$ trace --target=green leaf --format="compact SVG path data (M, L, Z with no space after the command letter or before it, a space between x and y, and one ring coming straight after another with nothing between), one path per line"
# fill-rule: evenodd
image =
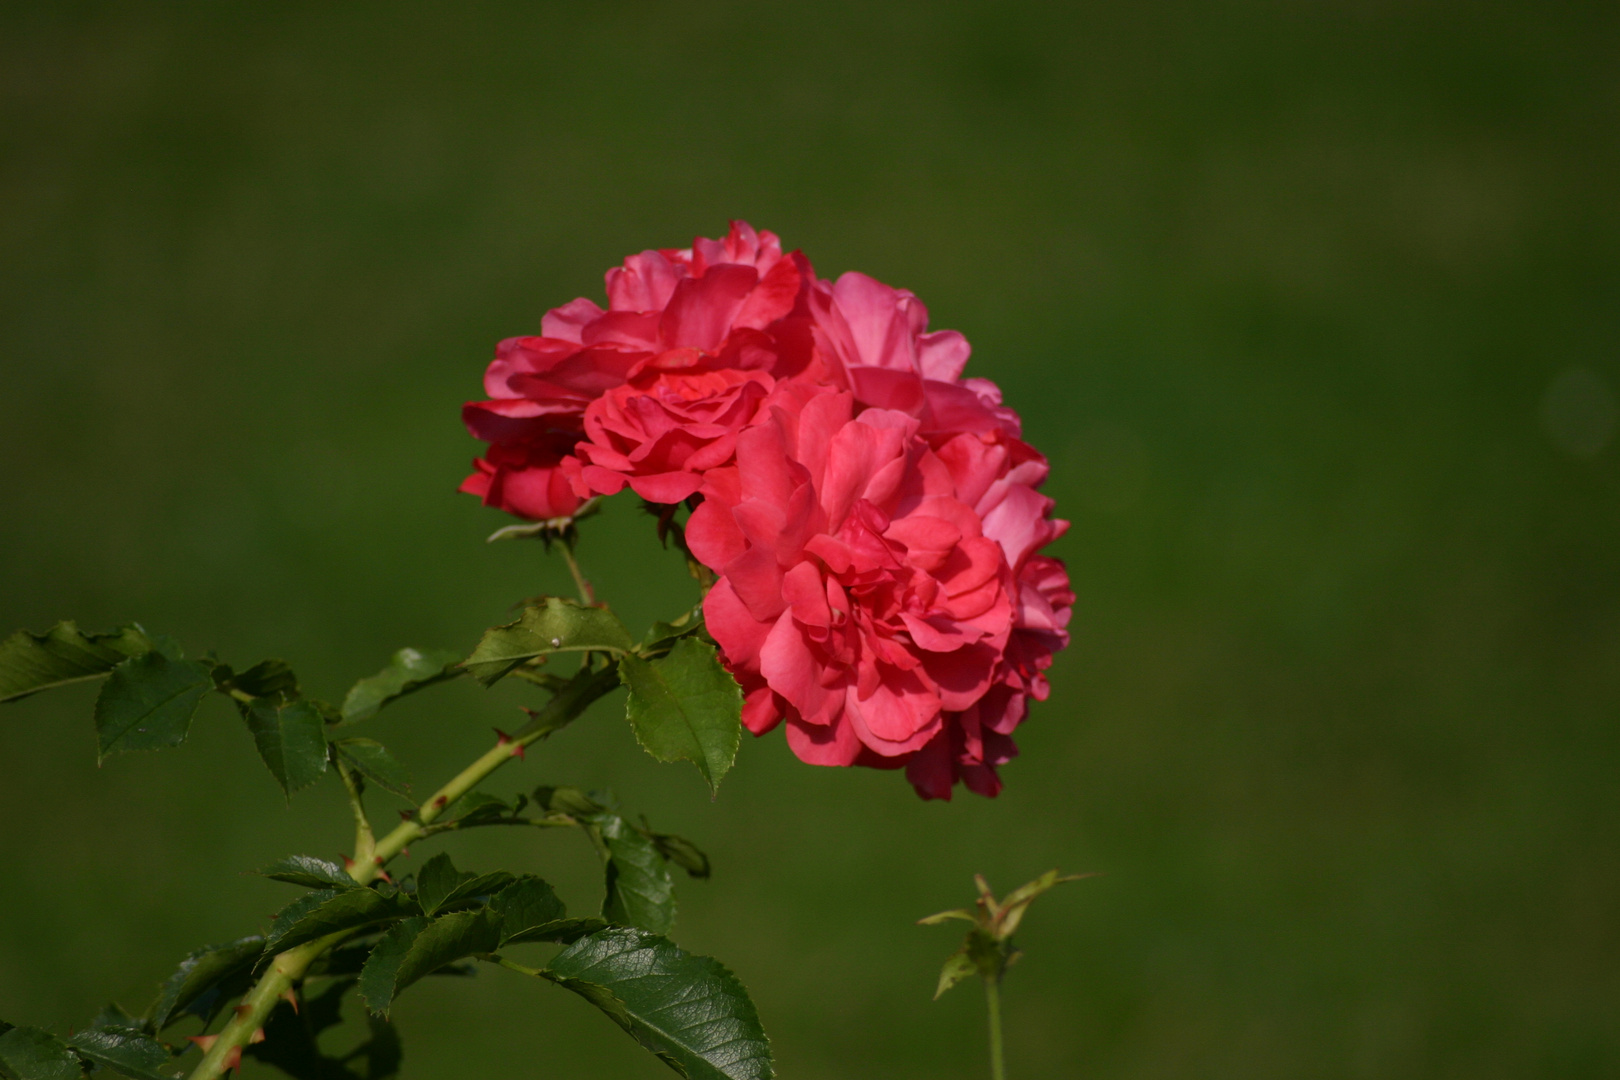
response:
M742 688L720 662L714 647L694 637L678 640L666 657L648 660L629 654L620 659L620 677L629 689L628 717L643 748L657 759L668 763L682 758L694 762L713 792L732 766L741 742Z
M143 1030L143 1021L130 1016L122 1007L115 1003L108 1003L90 1021L87 1029L98 1030L114 1029L139 1032Z
M995 936L1000 940L1008 940L1018 928L1032 901L1059 884L1080 880L1098 875L1094 873L1070 875L1060 875L1058 870L1053 869L1007 894L1000 902L1000 909L995 918Z
M67 1044L88 1060L136 1080L173 1080L172 1075L157 1071L171 1060L169 1052L161 1043L135 1032L103 1030L88 1030L69 1037Z
M394 919L410 913L414 909L399 895L388 896L369 888L343 890L323 889L304 894L274 916L264 947L264 954L268 956L336 931L352 929Z
M68 1047L47 1032L31 1027L13 1027L0 1036L0 1067L18 1080L80 1080L83 1074L83 1065Z
M174 661L155 650L125 661L114 668L97 698L94 714L98 737L98 761L118 752L156 749L180 744L185 739L199 703L214 686L210 665L194 661Z
M353 723L369 718L390 702L424 687L460 676L464 672L458 665L460 658L458 654L442 650L422 650L403 648L394 653L388 666L375 675L360 680L348 691L341 708L342 723Z
M472 791L463 796L450 806L440 818L445 822L456 821L466 824L497 818L515 813L516 808L499 797L476 791Z
M658 933L667 933L673 926L676 907L673 882L663 858L652 841L615 815L603 813L594 822L607 852L606 889L602 914L609 923L639 927Z
M176 1018L177 1013L186 1009L208 992L250 973L263 950L265 938L254 935L221 945L205 946L189 954L161 987L159 998L150 1013L153 1031L160 1031Z
M228 667L221 668L224 678L215 677L220 690L227 691L236 690L254 697L270 697L289 702L300 695L296 675L284 660L270 659L261 662L239 674L232 674Z
M104 676L116 666L129 658L146 654L156 648L156 643L138 626L129 626L112 632L85 634L71 621L62 621L41 635L19 630L0 642L0 702L13 701L42 690Z
M271 879L317 889L329 888L341 890L360 888L340 863L305 855L292 855L279 860L254 873Z
M456 904L501 891L514 881L513 875L505 871L497 871L481 875L459 871L454 866L448 854L441 853L426 862L417 875L417 900L426 915L434 915Z
M564 944L571 944L581 938L608 928L610 924L604 919L593 916L563 918L540 925L524 932L509 943L516 944L539 942L552 942Z
M410 800L411 774L382 744L371 739L351 737L334 742L337 751L344 761L377 785L405 799Z
M769 1080L774 1074L769 1045L755 1008L742 984L729 970L711 958L687 954L666 939L637 929L615 927L584 937L559 953L541 975L587 998L642 1045L690 1080Z
M361 974L360 991L373 1013L386 1015L394 999L410 984L446 965L476 954L491 952L498 946L501 929L501 916L488 907L470 911L458 912L431 919L424 917L410 918L393 927L376 945Z
M963 979L976 973L977 966L971 957L963 950L952 954L943 965L934 996L935 1001Z
M302 699L284 702L271 698L258 698L239 707L254 738L261 757L288 797L294 792L312 783L326 771L328 757L322 718L315 708Z
M655 622L648 630L637 650L642 656L656 655L667 652L674 642L682 638L705 630L703 609L701 604L671 622Z
M621 621L605 608L587 607L556 597L547 597L543 605L527 607L518 621L486 631L479 645L463 665L482 685L490 686L527 660L557 652L603 651L621 654L628 652L635 644Z
M643 830L663 858L678 865L694 878L707 879L711 873L711 864L708 856L693 843L677 835L660 833Z
M501 917L501 932L499 946L535 940L556 940L550 936L531 937L527 935L555 926L566 915L566 907L548 883L535 875L522 875L492 898L489 906Z

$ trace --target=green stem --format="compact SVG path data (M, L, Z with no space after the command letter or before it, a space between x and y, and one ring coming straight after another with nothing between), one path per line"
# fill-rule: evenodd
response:
M573 578L582 603L588 606L596 604L594 591L588 580L584 575L566 536L559 544L563 555Z
M992 1080L1005 1080L1000 999L999 989L1000 983L999 977L985 978L989 1024L991 1068Z
M425 835L428 826L458 799L527 746L564 727L618 685L617 668L611 665L598 671L582 671L507 741L500 742L439 789L411 820L407 820L372 845L370 858L357 860L348 873L362 886L375 879L382 867L415 840ZM242 1001L187 1080L217 1080L226 1070L228 1059L236 1058L284 995L300 981L311 963L327 950L350 935L346 930L312 941L277 955L267 970Z

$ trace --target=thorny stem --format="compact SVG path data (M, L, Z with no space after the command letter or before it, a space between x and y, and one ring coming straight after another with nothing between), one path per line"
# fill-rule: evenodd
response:
M999 987L1000 983L1000 972L994 976L985 978L989 1025L991 1068L992 1080L1005 1080Z
M596 671L582 670L519 730L484 754L444 785L415 814L372 845L370 859L357 858L349 873L356 882L364 886L376 878L382 867L415 840L427 834L428 826L458 799L527 746L574 721L589 705L619 685L616 669L612 665ZM187 1080L216 1080L240 1060L240 1053L286 992L299 982L311 963L332 946L349 936L350 931L340 931L278 954L229 1019Z

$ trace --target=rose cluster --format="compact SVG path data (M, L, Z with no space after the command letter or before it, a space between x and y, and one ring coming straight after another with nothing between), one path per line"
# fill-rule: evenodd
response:
M568 517L587 499L631 488L649 503L693 506L684 534L691 554L718 577L703 602L707 628L745 693L744 724L757 735L782 725L794 754L813 764L902 768L923 798L949 798L957 781L988 797L1001 790L996 768L1017 754L1011 733L1049 689L1043 672L1064 645L1073 595L1062 563L1039 552L1067 528L1038 489L1047 475L1047 460L1021 439L1020 422L991 381L961 376L971 350L959 332L927 330L927 311L915 296L855 272L822 281L800 252L784 253L776 236L736 221L725 239L633 255L606 274L608 308L582 298L546 313L540 336L503 340L484 378L489 399L464 406L467 428L490 445L461 489L517 516L535 520Z

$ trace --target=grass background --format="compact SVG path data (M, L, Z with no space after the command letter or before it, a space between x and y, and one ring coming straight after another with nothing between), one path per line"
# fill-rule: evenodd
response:
M1041 901L1007 992L1014 1077L1599 1077L1620 1073L1620 739L1620 511L1613 390L1620 375L1620 69L1612 4L1297 2L1000 4L61 3L0 12L0 627L141 622L238 662L284 655L314 692L333 697L402 644L466 648L520 596L566 588L564 571L532 545L484 546L501 517L453 491L476 447L456 421L499 337L533 332L544 308L600 291L600 273L628 252L714 234L740 216L804 249L825 276L856 268L915 291L976 346L970 372L997 379L1054 465L1049 490L1075 528L1059 545L1079 593L1074 636L997 799L922 805L897 775L803 767L776 737L750 742L715 802L691 769L656 766L607 707L490 785L502 793L544 781L603 786L712 851L716 879L682 887L681 943L727 960L753 989L788 1079L982 1077L981 1003L970 988L930 1004L933 976L955 937L911 920L968 898L975 870L1003 889L1052 866L1108 873ZM0 1017L66 1030L113 997L138 1009L181 954L261 925L290 890L239 872L293 851L334 854L350 840L335 784L284 802L223 702L207 705L184 749L94 764L90 689L9 705L0 724ZM415 988L398 1005L410 1078L668 1075L580 1000L489 972ZM393 709L372 728L433 783L514 719L522 691L456 685ZM635 624L676 611L693 593L632 507L590 524L583 557L603 593ZM581 911L597 902L592 857L577 836L469 837L459 861L545 871Z

